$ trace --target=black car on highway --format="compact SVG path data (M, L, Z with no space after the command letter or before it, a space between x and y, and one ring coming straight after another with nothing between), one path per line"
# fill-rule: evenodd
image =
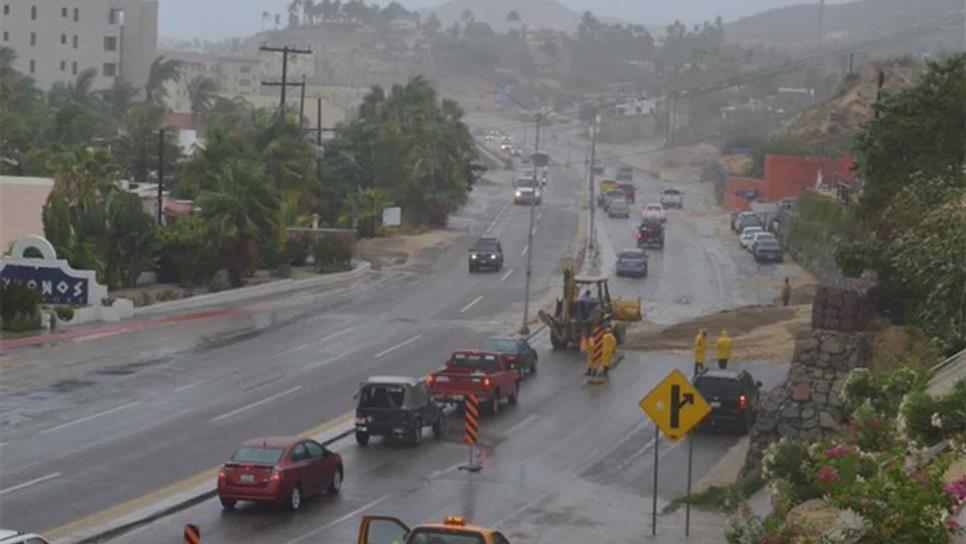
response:
M537 373L538 352L529 344L526 338L522 337L491 337L484 341L480 349L485 352L492 352L504 354L510 362L522 376Z
M747 433L756 419L760 397L761 382L756 382L748 371L742 370L729 370L713 369L698 375L693 382L696 388L711 406L711 411L700 424L701 428L728 428L743 433Z
M489 270L498 271L503 268L504 258L501 244L498 239L489 237L480 237L469 250L468 268L470 273L476 272L482 269Z
M378 436L404 439L415 445L420 444L424 427L431 427L435 438L441 439L444 433L446 416L441 405L432 401L427 383L423 379L400 376L373 376L362 384L356 396L357 400L355 434L357 443L362 446L367 445L371 436Z

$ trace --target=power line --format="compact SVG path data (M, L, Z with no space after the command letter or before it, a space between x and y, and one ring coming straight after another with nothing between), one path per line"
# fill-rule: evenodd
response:
M288 65L289 55L308 54L312 53L312 49L299 49L291 46L277 47L266 46L262 45L259 49L266 52L283 53L282 72L282 76L281 81L262 81L260 85L267 86L276 86L281 87L280 105L279 109L281 117L285 117L286 97L286 91L288 87L302 87L304 91L305 81L293 83L288 81Z

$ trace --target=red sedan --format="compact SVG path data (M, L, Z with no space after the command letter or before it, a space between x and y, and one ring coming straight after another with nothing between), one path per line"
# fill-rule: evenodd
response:
M232 509L238 501L270 502L283 504L292 510L297 510L301 505L304 497L319 495L325 492L335 493L340 490L344 473L341 456L328 450L316 441L294 437L270 437L248 440L236 451L229 462L225 463L219 472L217 491L222 504L226 509Z

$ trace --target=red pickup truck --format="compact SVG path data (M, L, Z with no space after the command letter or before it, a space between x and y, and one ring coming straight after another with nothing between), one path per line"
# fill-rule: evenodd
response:
M427 379L433 399L440 402L461 403L470 394L475 395L479 402L491 413L497 413L501 401L506 400L510 404L516 404L521 376L504 354L492 352L466 350L454 352L444 368L430 374Z

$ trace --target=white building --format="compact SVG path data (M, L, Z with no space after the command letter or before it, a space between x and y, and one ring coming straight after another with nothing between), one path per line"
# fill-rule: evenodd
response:
M156 56L158 32L158 0L0 0L0 46L12 48L17 54L16 69L33 78L41 89L48 89L58 82L69 83L80 73L89 68L95 68L97 75L93 84L93 90L109 89L119 78L139 88L146 83L151 63Z

